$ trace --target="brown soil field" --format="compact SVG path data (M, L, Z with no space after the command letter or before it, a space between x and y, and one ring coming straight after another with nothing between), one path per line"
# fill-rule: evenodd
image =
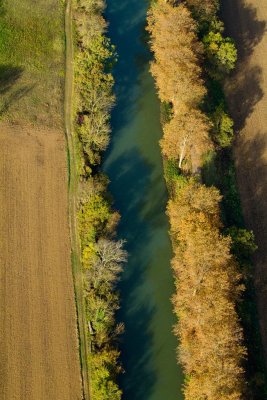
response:
M258 248L255 257L255 281L257 294L260 323L265 353L267 358L267 29L267 0L222 0L223 16L226 26L226 32L235 38L238 47L239 59L236 71L227 83L226 87L229 106L236 123L238 134L235 146L235 158L237 170L237 178L245 220L248 227L254 231Z
M26 127L8 125L1 123L0 128L0 267L0 400L81 400L81 383L74 294L72 275L68 219L67 172L65 141L63 132Z

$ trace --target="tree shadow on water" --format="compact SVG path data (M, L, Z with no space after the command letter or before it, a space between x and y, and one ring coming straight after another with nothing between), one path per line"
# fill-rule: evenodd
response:
M146 275L147 270L153 259L153 248L156 238L155 229L161 225L161 216L165 201L164 193L160 194L152 203L149 194L153 190L158 191L156 178L152 177L152 166L141 158L138 150L133 148L117 157L109 166L112 176L110 187L111 192L116 194L115 199L115 205L118 204L122 218L119 228L119 234L127 240L127 248L129 255L129 261L125 268L119 288L122 301L121 308L118 314L118 320L125 323L125 332L121 340L121 346L122 354L121 358L125 373L121 378L121 385L123 389L125 399L138 400L148 400L153 391L153 387L157 377L153 362L155 356L152 352L153 348L153 334L150 330L151 325L156 309L153 297L145 286L149 285ZM151 203L146 210L147 202Z
M166 204L166 192L160 166L161 160L157 142L160 135L159 121L153 124L152 121L159 117L155 94L149 93L153 90L152 81L147 80L148 63L150 56L148 49L144 44L144 29L148 2L137 0L108 0L106 16L109 22L109 35L118 52L118 62L114 68L115 88L117 102L112 115L112 141L105 158L104 169L111 181L110 190L115 199L115 206L119 209L121 216L119 235L127 240L128 262L124 269L119 287L121 295L121 308L118 313L118 321L123 321L126 329L120 341L121 359L125 372L120 379L120 385L123 390L123 399L134 400L146 400L158 398L167 388L169 380L164 370L161 377L166 385L161 391L157 387L159 368L157 355L162 349L156 348L162 344L156 343L154 325L158 322L157 315L159 305L155 291L158 282L151 283L150 272L162 274L165 266L157 264L157 257L167 241L167 220L164 216ZM172 328L171 323L163 329L163 335L169 337ZM169 400L177 399L177 394L165 393ZM166 293L166 303L170 300L171 293ZM172 364L176 366L174 350ZM166 224L166 239L164 233L164 224ZM166 263L170 255L164 256ZM163 280L167 277L160 275Z
M122 345L122 363L125 370L125 375L120 378L120 386L123 387L123 399L140 400L147 400L151 395L156 378L155 370L151 366L151 359L153 359L153 355L151 350L153 338L146 329L154 312L153 308L149 309L146 305L131 312L131 318L125 321L125 327L126 329Z
M146 12L148 5L145 1L135 0L109 0L107 3L106 17L109 23L109 30L108 34L116 48L118 55L118 61L115 66L113 73L115 79L116 109L120 109L120 113L115 112L112 116L112 128L116 135L117 128L126 123L129 116L129 110L136 101L136 94L132 88L138 84L138 76L143 68L147 68L147 64L150 56L147 46L144 46L143 39L145 32L145 26Z

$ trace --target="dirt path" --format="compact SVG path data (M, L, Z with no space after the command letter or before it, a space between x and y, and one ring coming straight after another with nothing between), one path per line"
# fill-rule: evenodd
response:
M239 187L244 214L247 226L255 232L258 250L255 256L255 274L260 322L266 357L267 357L267 30L267 0L223 0L223 15L226 25L227 31L237 42L239 54L239 62L237 70L227 84L227 91L230 108L236 122L239 133L235 148L235 154Z
M69 157L69 215L71 235L72 257L72 265L73 269L75 290L78 321L81 366L84 400L89 400L91 396L90 391L90 372L88 366L88 358L90 354L89 339L87 332L88 328L86 322L86 316L83 286L83 275L80 257L81 252L78 234L76 215L76 209L78 185L78 179L76 153L73 134L72 108L73 100L73 78L74 73L73 68L74 48L73 50L72 19L72 1L68 0L66 5L65 24L66 46L66 65L65 92L64 115Z
M71 271L69 233L67 210L67 178L65 144L63 132L15 127L1 124L0 129L0 231L1 235L0 248L0 303L1 307L0 318L0 400L81 400L80 371L74 297Z

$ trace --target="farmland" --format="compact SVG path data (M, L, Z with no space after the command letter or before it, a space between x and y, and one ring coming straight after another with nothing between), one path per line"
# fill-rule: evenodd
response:
M11 121L18 120L26 120L32 123L37 123L49 126L60 126L62 122L63 110L62 99L64 80L64 8L59 6L57 0L40 1L28 0L18 1L0 0L0 90L1 94L0 107L1 118Z
M262 0L237 0L231 1L225 0L223 10L224 18L228 31L236 41L239 53L239 62L236 71L228 81L226 87L231 111L235 119L238 132L235 149L235 154L238 182L245 219L248 227L254 231L258 248L254 258L255 268L255 281L258 303L259 318L265 354L267 357L267 330L266 307L267 294L266 289L267 276L266 267L267 255L266 251L267 235L266 225L267 221L266 204L267 187L266 182L266 175L267 145L266 141L267 105L267 61L266 54L267 36L266 32L267 16L266 2ZM233 23L237 15L237 23Z
M1 201L0 224L1 241L0 298L1 309L0 326L0 398L4 400L45 400L49 399L72 400L81 399L81 384L75 303L74 298L68 218L67 167L66 145L63 127L64 47L64 13L63 4L55 0L43 1L26 0L20 1L5 0L0 3L0 90L1 94L0 151L0 197Z

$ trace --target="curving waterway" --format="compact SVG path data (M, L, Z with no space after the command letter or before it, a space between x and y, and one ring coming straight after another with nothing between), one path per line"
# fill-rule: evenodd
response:
M115 71L117 103L112 116L112 141L104 163L104 168L111 181L110 190L115 199L115 206L121 213L121 222L119 228L119 236L126 238L129 261L122 276L120 286L122 307L119 313L119 320L124 321L126 330L121 341L122 361L126 373L120 378L125 400L181 400L182 375L176 363L176 340L172 333L172 327L175 322L170 301L174 288L170 266L171 248L168 233L169 226L165 212L167 197L163 176L162 162L158 142L161 135L159 104L153 82L148 70L150 55L146 45L144 28L148 3L144 0L107 0L107 9L106 16L109 22L109 35L116 46L119 58Z

